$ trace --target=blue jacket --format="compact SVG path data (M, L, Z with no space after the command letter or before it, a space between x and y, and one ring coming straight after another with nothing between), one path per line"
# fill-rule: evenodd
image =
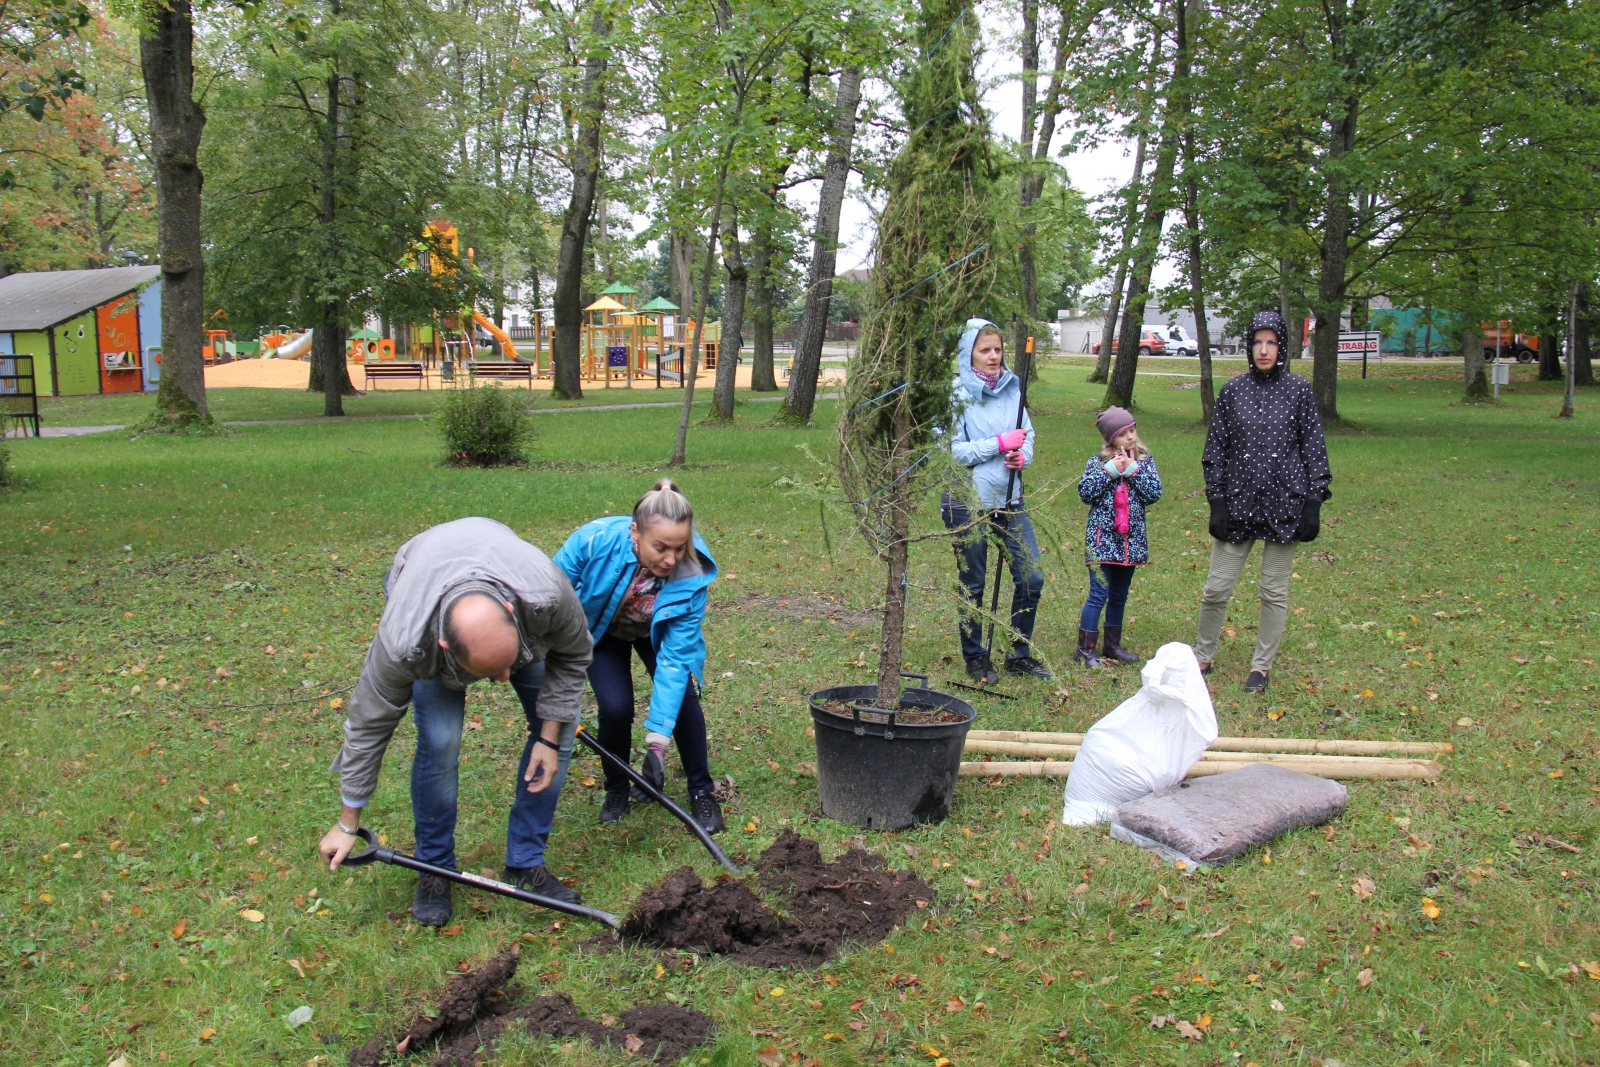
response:
M1021 395L1021 381L1004 364L996 388L991 389L971 370L972 351L980 328L996 328L987 319L969 319L958 345L958 374L953 386L952 406L954 413L951 448L956 461L971 470L980 506L991 509L1022 502L1022 478L1014 478L1010 501L1005 501L1005 488L1012 472L1006 468L996 440L998 435L1016 428ZM1024 410L1022 426L1027 435L1022 450L1025 467L1031 464L1034 453L1035 433L1030 419Z
M687 558L678 564L657 595L650 630L651 643L657 657L646 730L671 736L691 678L703 683L706 648L703 631L708 586L717 578L716 566L698 533L693 540L702 564L698 571ZM600 518L581 527L571 535L552 559L572 583L587 620L591 636L597 642L606 632L639 564L630 535L630 515Z
M1090 564L1102 563L1141 565L1149 562L1145 508L1159 500L1162 494L1162 483L1152 455L1139 459L1139 469L1128 480L1129 533L1125 536L1116 532L1114 499L1116 483L1125 479L1109 476L1098 456L1091 456L1079 485L1080 499L1090 506L1085 538L1086 562Z

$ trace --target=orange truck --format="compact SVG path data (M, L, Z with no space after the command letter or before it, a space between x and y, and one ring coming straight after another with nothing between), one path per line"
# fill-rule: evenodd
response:
M1497 323L1480 323L1483 339L1484 359L1491 362L1498 358L1525 364L1539 360L1539 339L1537 334L1519 334L1514 332L1512 320L1502 320Z

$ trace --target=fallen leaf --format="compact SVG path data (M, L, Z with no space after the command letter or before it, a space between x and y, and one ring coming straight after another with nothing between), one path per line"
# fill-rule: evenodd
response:
M1469 717L1463 716L1456 721L1456 725L1462 727L1470 727L1475 725L1475 721Z
M1278 1012L1282 1012L1286 1010L1281 1001L1275 998L1270 1003L1271 1009Z
M1268 712L1268 718L1273 721L1277 721L1284 717L1286 713L1285 709L1281 708L1277 708Z
M1290 940L1291 946L1297 950L1305 947L1307 942L1306 938L1300 935L1291 935Z
M199 1036L201 1041L209 1041L216 1035L217 1030L213 1028L203 1028Z
M1433 899L1425 897L1421 903L1421 912L1429 919L1437 919L1441 913L1441 909Z
M258 910L252 909L243 909L238 914L240 917L251 923L260 923L264 921L264 914Z
M1153 1015L1149 1023L1150 1028L1155 1029L1161 1029L1170 1024L1178 1021L1177 1015Z
M1357 974L1357 982L1360 989L1364 990L1370 986L1374 981L1374 976L1371 968L1365 968Z
M1360 899L1364 900L1370 897L1376 890L1376 884L1371 878L1363 876L1358 878L1351 884L1351 890Z
M1176 1030L1180 1037L1197 1043L1203 1039L1204 1033L1193 1025L1186 1021L1179 1019L1176 1023Z
M946 1003L945 1010L949 1013L958 1013L966 1007L966 1003L964 999L958 995L953 995L948 998Z
M1581 968L1591 979L1600 980L1600 961L1584 961L1579 963Z
M808 1006L814 1009L820 1009L824 1007L823 1002L816 1000L807 1000Z
M1431 850L1432 846L1430 842L1414 833L1408 833L1407 837L1408 845L1421 851Z
M858 1019L856 1020L852 1020L847 1024L849 1028L856 1031L860 1031L864 1029L866 1025L864 1021Z
M307 976L301 962L296 958L291 958L288 963L296 972L304 980Z
M857 999L850 1004L848 1010L853 1011L859 1011L865 1003L863 999Z
M457 923L445 929L439 931L440 936L453 937L458 935L462 929L462 924Z
M1076 895L1080 895L1088 891L1089 887L1088 883L1079 882L1073 889L1071 894Z
M759 1063L765 1067L781 1067L783 1060L782 1054L773 1046L766 1046L757 1051L756 1057Z
M623 1044L624 1049L631 1054L636 1054L644 1048L644 1042L635 1035L630 1033L626 1035Z
M780 998L784 996L787 991L781 987L774 987L769 992L768 996Z
M175 939L180 938L185 934L188 928L188 924L186 919L181 919L170 931L171 936Z
M129 1062L125 1056L119 1055L108 1064L108 1067L130 1067Z
M921 1047L926 1054L936 1058L942 1055L939 1049L924 1043Z
M581 779L579 784L586 788L593 788L597 784L595 777L591 775L587 775Z

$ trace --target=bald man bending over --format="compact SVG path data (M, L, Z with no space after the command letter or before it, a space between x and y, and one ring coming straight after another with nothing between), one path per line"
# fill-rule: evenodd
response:
M584 612L566 576L543 553L502 524L485 518L465 518L433 527L401 545L385 581L387 603L349 705L343 746L330 768L341 777L342 811L318 847L335 870L356 844L361 812L374 792L384 752L409 703L419 738L410 782L418 859L454 870L458 769L467 687L480 679L510 682L522 705L529 727L508 822L505 880L544 895L579 903L579 895L558 881L544 865L544 852L573 744L592 643ZM434 927L446 925L451 915L451 883L435 875L420 876L411 912L419 923Z

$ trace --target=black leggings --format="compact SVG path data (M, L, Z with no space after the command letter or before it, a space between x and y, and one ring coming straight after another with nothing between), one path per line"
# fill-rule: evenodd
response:
M588 675L598 706L598 740L601 746L624 759L631 759L632 732L635 716L635 698L630 656L636 652L649 674L654 675L656 660L655 652L648 638L631 643L608 635L595 644ZM692 676L688 682L673 734L691 796L712 790L715 784L709 769L706 721ZM606 790L625 788L629 782L622 772L605 763L604 777Z

